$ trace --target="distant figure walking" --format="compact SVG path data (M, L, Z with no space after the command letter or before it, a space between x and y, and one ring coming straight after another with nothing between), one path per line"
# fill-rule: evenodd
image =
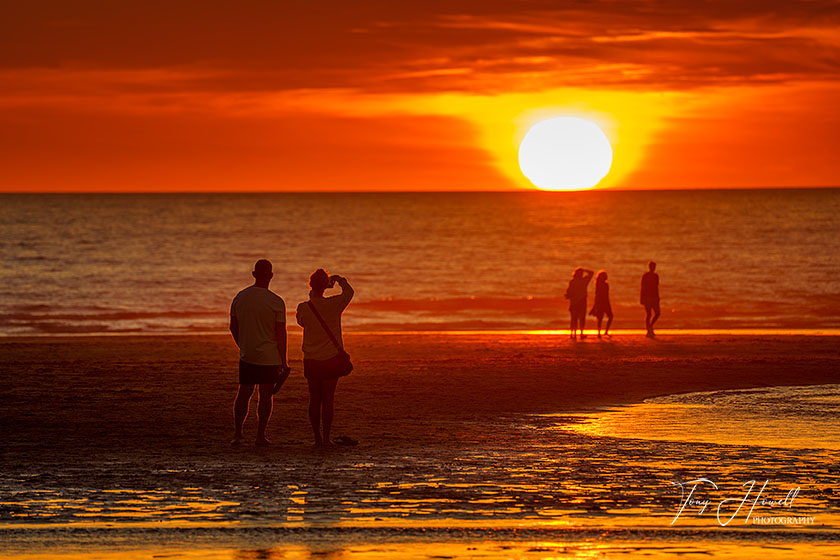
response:
M652 261L648 262L649 271L644 274L641 281L641 286L640 303L645 307L646 317L645 322L647 330L646 336L650 338L655 337L654 329L654 325L660 316L659 277L656 271L656 263Z
M310 397L309 406L309 416L316 445L333 445L330 435L334 414L334 397L338 378L349 373L349 358L343 348L341 324L341 315L352 299L354 291L345 277L336 275L330 276L322 269L318 269L310 277L310 300L298 305L296 315L297 323L304 328L302 349L304 357L304 375L307 379ZM324 297L325 290L332 287L337 283L341 288L341 293L330 297ZM323 420L323 433L319 426Z
M594 273L593 271L577 267L574 271L565 293L565 297L570 301L569 308L571 320L570 333L571 339L576 339L576 332L579 325L581 340L585 338L584 331L584 327L586 315L588 285L592 278Z
M262 258L256 262L252 275L255 280L253 285L240 291L232 301L230 312L230 331L240 350L239 375L239 387L234 406L235 435L232 444L237 445L243 441L242 430L255 386L259 386L258 422L256 446L270 445L265 433L272 410L273 394L277 392L288 377L290 370L287 363L287 338L284 300L268 289L273 274L271 262Z
M607 281L608 277L606 271L602 270L596 275L595 292L595 300L592 308L589 313L597 318L598 338L601 338L601 328L604 315L608 318L605 330L603 335L609 337L609 329L613 320L613 313L611 307L609 296L609 285Z

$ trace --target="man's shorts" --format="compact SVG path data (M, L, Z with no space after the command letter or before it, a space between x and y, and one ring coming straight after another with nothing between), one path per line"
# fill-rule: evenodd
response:
M239 385L253 385L275 383L279 380L279 365L260 365L247 363L240 360L239 365Z

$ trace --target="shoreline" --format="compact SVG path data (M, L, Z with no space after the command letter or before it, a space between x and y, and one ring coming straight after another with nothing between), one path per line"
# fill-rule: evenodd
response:
M657 339L674 336L760 336L773 337L806 336L829 337L840 336L840 328L816 328L812 329L794 328L735 328L727 329L705 328L675 328L673 329L656 329L658 334ZM510 329L430 330L357 330L344 328L343 336L385 336L432 335L465 336L485 335L489 336L522 335L570 337L570 329ZM219 331L173 332L128 332L36 333L14 334L0 333L0 343L5 340L32 340L74 338L152 337L230 337L229 332L224 330ZM613 329L610 335L619 337L634 336L645 338L646 331L642 329ZM289 325L289 336L301 336L303 330L295 325ZM597 339L597 330L588 328L583 331L588 338Z

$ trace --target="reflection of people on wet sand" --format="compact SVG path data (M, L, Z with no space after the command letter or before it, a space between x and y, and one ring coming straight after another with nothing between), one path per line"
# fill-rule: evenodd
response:
M565 298L570 300L569 307L571 320L570 335L572 339L576 339L576 329L580 328L581 339L585 338L584 330L587 302L587 291L588 285L594 273L593 271L577 267L574 271L565 293Z
M258 425L256 445L264 446L270 443L264 434L271 414L273 395L278 391L289 374L287 362L287 341L284 300L268 289L273 274L272 265L268 260L262 259L256 262L252 273L255 283L239 292L232 301L230 312L230 330L236 343L240 349L239 376L239 387L234 406L235 434L232 443L236 445L242 442L242 428L248 412L249 405L255 386L259 385Z
M296 317L298 324L304 328L303 336L304 374L307 380L310 394L309 415L316 445L332 445L330 434L334 413L334 396L338 378L349 373L345 365L350 361L343 349L341 326L341 315L352 299L354 292L346 278L336 275L330 276L322 269L318 269L310 277L310 300L298 305ZM333 287L337 282L341 288L341 293L330 297L324 297L325 290ZM351 438L337 438L336 443L343 444L352 444ZM323 435L319 427L323 419Z
M603 335L609 337L609 329L613 320L613 313L611 307L609 296L609 285L607 281L607 274L605 270L600 270L596 278L595 291L595 300L592 308L589 313L597 318L598 338L601 338L601 328L604 315L606 315L608 320Z
M641 282L641 289L640 302L645 308L646 315L645 322L647 330L647 337L651 338L655 337L654 329L654 325L660 316L659 283L659 276L655 271L656 267L656 263L652 261L648 262L649 271L643 275Z

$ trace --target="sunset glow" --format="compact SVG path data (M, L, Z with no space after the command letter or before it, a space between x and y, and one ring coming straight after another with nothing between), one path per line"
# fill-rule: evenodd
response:
M252 10L188 1L175 8L165 4L132 8L130 3L14 3L0 23L0 158L2 191L121 191L510 190L535 188L519 169L518 147L531 126L549 118L578 117L595 123L609 139L614 157L609 173L595 188L637 189L826 186L840 185L838 93L836 25L840 19L836 6L819 2L717 3L700 10L688 3L671 3L666 10L643 1L589 5L485 3L376 3L350 10L337 3L261 3Z

